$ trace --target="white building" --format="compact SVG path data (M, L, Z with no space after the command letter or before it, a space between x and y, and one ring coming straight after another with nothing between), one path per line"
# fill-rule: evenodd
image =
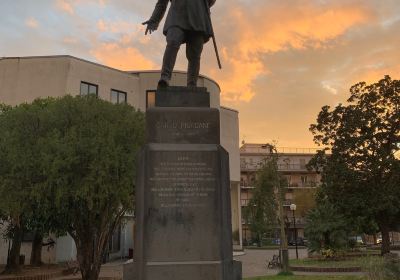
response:
M70 56L46 56L42 57L16 57L0 58L0 103L15 105L25 102L30 102L39 97L60 97L67 94L74 95L93 93L100 98L114 102L126 102L143 111L154 104L154 95L160 75L160 71L123 71ZM220 106L220 87L216 82L205 76L199 76L198 86L207 88L210 93L210 102L212 107L220 110L221 128L221 145L229 152L232 207L232 226L234 234L234 248L240 249L242 240L240 196L240 168L238 111ZM133 248L133 217L127 216L124 224L114 237L110 245L111 253L110 257L124 257L129 255L129 250ZM57 238L55 247L48 251L44 247L43 254L43 261L52 263L69 260L76 257L76 249L70 236ZM186 73L177 71L173 73L171 85L186 85ZM6 263L7 255L8 241L0 240L0 264ZM21 254L26 255L26 263L29 262L30 252L30 242L23 243Z

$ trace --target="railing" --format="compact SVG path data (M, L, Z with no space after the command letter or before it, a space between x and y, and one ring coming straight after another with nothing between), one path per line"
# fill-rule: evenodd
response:
M304 182L306 183L301 182L291 183L286 186L285 187L289 189L309 188L315 188L319 187L321 183L316 182L312 181L314 182ZM245 183L241 183L240 186L241 189L254 189L254 183L252 184Z
M306 219L303 217L297 217L295 218L296 222L296 228L298 228L304 226L306 223ZM288 217L287 221L286 222L287 226L289 226L289 228L294 228L293 217Z
M302 188L315 188L321 185L319 184L321 183L313 182L308 182L302 183L304 182L300 182L296 183L292 183L287 186L287 188L291 189Z
M292 200L285 200L284 199L283 204L284 207L288 207L294 202Z
M244 206L248 206L250 199L241 199L241 206L246 207Z
M257 163L251 163L253 164L247 163L240 163L240 169L243 171L256 171L260 169L261 165Z
M306 166L306 164L291 164L279 163L278 166L278 171L296 171L309 172L309 171ZM247 163L240 163L240 167L242 171L255 171L259 170L262 166L262 163L249 163L245 162Z
M278 170L281 171L308 171L305 164L278 164Z
M277 147L275 151L279 154L316 154L318 150L322 150L324 148L307 148L287 147ZM241 152L245 153L266 154L271 154L270 146L266 145L261 145L259 146L252 146L254 147L245 146L241 148Z
M318 150L320 150L323 148L308 148L284 147L278 147L276 148L278 153L282 153L299 154L316 154Z
M247 182L240 182L240 187L243 189L254 189L254 183L251 183L251 184Z

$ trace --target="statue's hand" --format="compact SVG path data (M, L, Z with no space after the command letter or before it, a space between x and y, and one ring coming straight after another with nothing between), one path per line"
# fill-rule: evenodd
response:
M146 36L149 33L150 34L155 31L157 30L158 26L157 24L150 20L149 20L147 21L146 21L141 24L146 25L147 25L145 33Z

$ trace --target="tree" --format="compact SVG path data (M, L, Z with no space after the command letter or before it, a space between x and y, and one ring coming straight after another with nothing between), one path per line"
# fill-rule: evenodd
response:
M83 280L97 280L106 247L110 237L126 212L133 209L136 154L144 141L144 115L127 104L115 105L92 96L86 97L72 97L68 96L57 100L44 111L43 119L48 121L48 126L52 128L43 140L46 145L42 155L41 169L46 170L47 178L46 182L40 186L42 194L47 194L47 203L55 205L54 216L67 225L67 231L75 241L77 249L77 256Z
M266 160L264 164L257 173L252 197L249 201L245 214L250 222L250 230L255 233L259 244L261 244L261 240L264 235L274 229L277 223L277 215L278 211L275 191L276 191L277 168L276 161L272 160Z
M314 141L318 144L331 147L331 154L327 159L322 153L318 154L315 166L323 166L323 180L322 191L328 200L346 217L356 219L366 227L371 228L371 221L377 225L382 234L382 254L388 253L390 249L389 231L398 228L400 216L400 160L394 155L399 151L400 135L400 80L392 80L388 75L378 82L368 85L364 82L359 83L351 87L347 106L340 104L332 110L329 106L324 106L318 116L317 124L311 125L310 129L314 136Z
M352 230L350 224L346 218L338 212L334 205L327 201L323 202L319 202L317 207L308 212L306 217L307 221L305 229L305 233L308 239L309 243L308 247L311 252L320 252L323 250L331 250L336 251L347 246L348 242L348 238Z
M35 186L45 180L41 169L36 168L40 162L40 150L38 145L40 137L43 136L44 131L40 119L40 113L43 108L47 104L47 100L38 100L30 104L24 104L14 107L2 105L0 107L0 210L8 221L8 238L12 239L12 246L10 252L9 261L4 272L11 273L20 270L19 265L19 259L21 244L27 220L34 217L35 211L32 211L32 207L35 203L34 198Z
M286 180L278 171L278 167L277 163L278 157L275 145L267 144L270 150L271 154L270 156L265 158L263 163L256 177L255 188L253 192L253 196L250 200L246 212L247 217L251 220L250 225L250 229L257 234L259 242L261 242L261 237L279 223L281 241L280 243L282 255L281 254L282 264L282 274L291 274L289 270L289 264L287 242L283 209L283 202L285 193L283 188L288 185Z
M73 238L77 247L77 255L83 279L97 280L106 245L111 235L120 222L125 212L133 209L135 168L135 155L144 141L144 115L127 104L115 105L92 96L86 97L66 97L58 99L39 99L30 104L24 104L11 108L4 106L0 108L0 211L10 222L10 235L13 239L9 271L18 270L18 260L23 231L27 229L35 233L32 255L39 264L43 237L50 232L55 233L68 232Z

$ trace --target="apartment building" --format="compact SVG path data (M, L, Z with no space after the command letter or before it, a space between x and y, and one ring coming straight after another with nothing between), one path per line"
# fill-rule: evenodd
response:
M285 186L284 216L289 240L294 240L295 232L295 223L298 237L304 237L305 216L308 210L313 207L315 203L314 196L317 186L320 184L321 176L314 171L307 170L306 166L316 152L316 149L293 148L279 148L275 151L271 151L271 146L267 144L256 144L244 143L240 148L240 189L242 213L245 213L244 209L248 206L249 201L252 197L252 193L257 176L257 172L266 160L270 157L272 152L277 153L278 157L278 170L287 178L287 186ZM242 221L242 226L243 230L242 234L245 245L253 242L254 238L249 227L249 222L243 214ZM296 204L296 209L293 217L293 212L290 208L290 204ZM271 239L279 239L279 234L277 232L272 234Z
M79 95L94 94L103 99L115 103L126 102L143 111L154 105L154 97L160 75L160 71L123 71L68 55L61 56L21 57L12 57L0 58L0 103L15 105L25 102L30 102L37 98L44 97L60 97L66 95ZM221 145L228 151L230 159L230 169L232 212L232 231L240 233L233 241L235 249L241 249L241 233L240 180L238 111L220 106L220 88L217 82L208 77L201 75L198 82L198 86L207 88L210 93L211 108L216 108L220 111ZM122 228L118 229L110 243L111 257L126 257L133 248L133 232L134 218L131 214L126 216ZM75 246L70 236L65 236L56 239L55 247L44 250L43 261L50 263L74 259L76 255ZM182 86L186 84L186 72L175 71L172 78L171 85L176 86ZM6 263L9 244L7 240L0 239L0 264ZM26 262L29 262L30 248L29 237L22 246L22 251L26 258Z

